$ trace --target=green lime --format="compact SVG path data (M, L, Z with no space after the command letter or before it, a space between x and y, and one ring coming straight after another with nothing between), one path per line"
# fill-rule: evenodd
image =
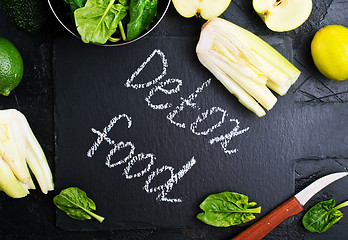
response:
M16 47L9 41L7 39L0 37L0 94L8 96L13 89L19 84L22 78L23 74L23 62L20 54Z

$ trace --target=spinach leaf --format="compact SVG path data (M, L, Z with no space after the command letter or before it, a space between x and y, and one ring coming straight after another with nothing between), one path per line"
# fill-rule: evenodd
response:
M129 9L130 18L130 22L127 25L127 40L132 40L139 36L149 25L150 24L157 13L157 4L158 0L130 0Z
M72 12L73 12L77 9L83 7L84 7L84 4L85 6L87 0L65 0L65 2L67 2L70 6Z
M129 6L129 0L119 0L119 3L125 6Z
M323 201L318 203L308 210L306 214L304 216L302 220L304 227L308 230L312 232L316 232L320 233L324 232L329 229L332 225L339 221L343 216L342 212L337 209L347 206L348 206L348 201L345 202L335 207L335 201L336 200L332 199L331 200Z
M257 204L254 202L248 202L248 197L242 194L231 192L223 192L221 193L213 194L207 197L200 205L200 208L205 212L197 214L197 218L207 224L218 227L228 227L232 225L237 225L251 220L255 218L254 213L261 213L261 207L255 208L250 208Z
M56 206L63 211L65 211L67 215L74 219L81 220L91 219L92 216L100 222L104 221L104 218L92 212L92 210L96 210L96 206L92 199L87 197L86 193L82 190L76 187L71 187L66 189L62 190L60 194L54 197L53 201Z
M110 38L113 33L115 33L119 22L127 15L127 10L125 6L119 3L115 4L115 0L87 0L87 1L84 7L76 9L74 13L75 21L77 28L82 40L86 43L90 42L98 44L103 44Z

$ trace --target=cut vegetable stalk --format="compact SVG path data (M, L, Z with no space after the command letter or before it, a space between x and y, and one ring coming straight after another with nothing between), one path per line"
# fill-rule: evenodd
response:
M286 94L289 88L290 88L292 84L289 81L286 86L281 87L277 84L272 81L273 80L268 80L266 84L267 88L268 87L278 94L282 96Z
M17 151L17 147L14 140L14 136L12 135L11 131L8 127L8 125L3 125L1 126L0 141L0 156L7 164L11 169L14 174L18 179L20 181L25 184L29 183L30 178L30 174L26 164L25 157L20 154L21 153Z
M20 123L22 126L24 133L24 139L26 139L26 144L21 146L26 148L26 160L31 170L34 174L38 182L43 193L47 193L49 191L54 190L54 186L51 171L48 164L44 153L40 145L32 131L24 115L18 112L19 114L19 118L21 119Z
M13 109L0 111L0 155L1 159L8 167L21 186L25 189L36 189L28 169L28 165L35 176L43 193L47 193L49 191L54 189L52 175L45 156L28 123L24 115L18 111ZM23 196L24 194L20 193L19 189L9 175L1 175L2 181L4 181L13 185L9 185L9 188L4 188L2 184L1 189L10 196ZM7 189L11 188L17 189L18 193L17 195Z
M234 95L237 97L241 104L242 104L247 108L252 111L258 116L261 117L265 115L266 113L262 107L246 92L232 79L225 73L221 71L218 67L214 66L216 65L208 59L204 60L206 61L201 61L206 68L218 79L219 79L222 84Z
M22 183L16 178L11 169L1 157L0 158L0 190L5 192L8 196L15 198L21 198L26 196L29 192L27 188L26 189Z
M203 25L199 41L196 49L197 55L201 63L212 72L215 77L233 94L238 98L241 103L260 117L265 115L265 111L257 104L259 103L269 111L275 104L277 99L272 93L269 88L283 96L300 75L300 71L296 68L277 51L257 36L248 31L220 18L215 18L210 20Z
M287 87L290 82L291 84L291 81L288 75L281 70L276 67L266 59L265 59L256 52L255 51L255 56L258 60L260 63L259 68L260 66L261 71L264 73L267 78L281 87L285 87L285 89L289 89Z
M276 98L266 86L254 82L242 75L240 72L241 69L233 69L230 65L223 61L219 59L213 54L209 57L211 57L212 61L216 63L220 70L225 72L232 79L254 98L256 100L264 107L268 110L269 110L273 107L277 100Z
M233 57L231 53L224 46L218 42L214 44L218 47L217 51L209 50L209 52L219 58L232 67L240 70L241 74L257 83L264 84L267 82L267 78L260 72L258 72L258 69L253 66L253 65L246 62L237 61L237 59Z
M251 49L258 53L263 58L269 62L274 64L275 67L281 70L288 75L290 79L292 84L296 81L300 74L300 71L291 63L283 56L271 46L260 38L254 34L249 31L223 19L218 19L223 21L223 23L219 23L221 29L226 29L228 34L234 34L238 33L239 38L243 40L242 42Z

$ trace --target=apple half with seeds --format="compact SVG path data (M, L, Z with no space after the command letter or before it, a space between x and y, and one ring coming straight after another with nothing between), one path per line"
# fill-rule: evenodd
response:
M312 8L312 0L253 0L253 5L254 9L257 13L262 19L265 23L267 27L273 31L280 32L289 31L295 29L301 25L307 20L310 15Z
M195 16L199 16L206 20L217 17L223 13L227 8L232 0L172 0L174 6L178 13L184 17L189 18Z

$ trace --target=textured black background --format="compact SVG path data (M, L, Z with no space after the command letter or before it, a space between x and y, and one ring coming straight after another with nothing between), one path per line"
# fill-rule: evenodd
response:
M295 166L290 159L302 156L303 148L296 143L306 138L312 124L307 122L308 115L291 107L293 100L292 93L279 99L279 103L268 116L260 118L241 105L223 86L220 82L213 79L192 102L196 103L197 109L186 107L172 120L186 124L185 128L177 127L166 118L178 105L212 76L199 62L194 50L198 40L196 37L147 37L131 45L110 49L80 43L77 39L71 38L56 39L54 46L54 64L56 151L56 189L60 190L70 186L79 186L89 193L98 204L98 211L108 219L101 225L92 221L88 224L77 221L69 221L65 215L58 214L57 225L67 229L100 229L152 227L200 227L204 225L195 218L200 202L209 194L222 191L242 192L262 205L263 213L270 211L274 206L283 201L294 192L293 172ZM132 120L132 126L128 129L123 118L106 135L116 142L132 142L135 148L134 155L141 153L151 153L155 155L154 163L149 172L138 178L126 179L123 171L127 163L109 169L105 164L106 156L113 147L104 141L92 157L87 157L86 153L98 136L89 129L93 127L101 132L111 119L120 114L127 114ZM128 88L124 86L125 82L154 49L160 49L165 54L168 66L162 82L173 78L183 80L180 92L170 95L157 93L150 99L153 104L170 102L173 106L167 109L152 109L144 99L153 86L143 89ZM176 183L166 197L183 199L181 203L169 203L156 200L159 191L151 194L142 189L148 176L156 169L165 165L175 168L173 175L193 158L197 163ZM213 107L218 107L227 112L223 125L206 135L196 135L190 129L190 124L201 114ZM157 53L133 83L144 83L154 79L162 72L162 64ZM240 130L249 129L244 133L233 138L227 146L228 150L239 149L236 153L229 154L224 152L220 143L209 144L210 139L227 134L237 125L229 119L238 119ZM277 47L286 57L291 58L292 41L266 36L266 40ZM213 115L198 125L197 131L202 131L221 121L221 112ZM149 187L155 187L168 181L169 172L165 171L154 179ZM115 153L110 162L114 164L129 153L129 148ZM130 172L134 174L144 169L149 162L148 159L134 165ZM270 188L269 181L278 183ZM269 200L269 194L278 193ZM292 122L294 127L284 128ZM328 118L326 113L322 118ZM333 145L331 141L327 145Z
M316 112L320 109L325 112L338 111L338 118L326 119L321 119L319 114L308 120L313 122L312 136L302 140L303 148L308 150L306 154L297 159L289 159L295 166L293 181L297 184L294 193L322 175L336 171L347 170L347 138L333 140L336 136L340 136L347 131L347 127L335 129L344 125L341 120L347 117L348 84L344 82L334 82L326 79L320 75L313 64L310 55L310 42L316 31L326 24L337 24L346 25L348 21L348 1L339 0L335 1L323 0L325 1L314 1L313 11L309 19L299 28L293 31L275 35L291 38L293 43L294 63L302 72L301 79L291 90L294 97L294 106L299 109ZM46 154L53 172L55 171L54 157L55 153L54 141L53 100L52 49L54 39L59 36L68 36L66 32L50 14L45 29L37 34L28 34L13 27L1 9L0 11L0 36L8 39L14 43L22 54L25 66L25 74L21 83L9 97L0 96L0 109L15 108L24 113ZM0 195L0 239L228 239L236 234L243 227L236 227L223 229L206 227L190 229L157 228L141 230L127 230L88 232L68 232L55 227L55 208L52 203L54 192L44 195L37 191L33 191L27 198L17 200L11 199L3 194ZM346 231L348 221L344 218L330 230L322 234L314 234L305 231L301 225L301 214L283 223L265 239L348 239ZM155 31L150 34L154 36L198 36L203 21L199 19L185 19L179 16L171 5L167 15ZM267 35L274 36L275 34L267 29L253 10L250 1L231 1L230 6L224 14L226 18L260 35ZM348 193L345 189L348 180L343 180L322 191L319 195L312 199L308 206L320 200L335 198L338 203L348 199ZM325 142L321 142L317 148L312 145L318 137L323 140L323 136L336 146L327 146L323 149ZM317 129L317 121L324 121ZM306 142L311 143L307 149Z

